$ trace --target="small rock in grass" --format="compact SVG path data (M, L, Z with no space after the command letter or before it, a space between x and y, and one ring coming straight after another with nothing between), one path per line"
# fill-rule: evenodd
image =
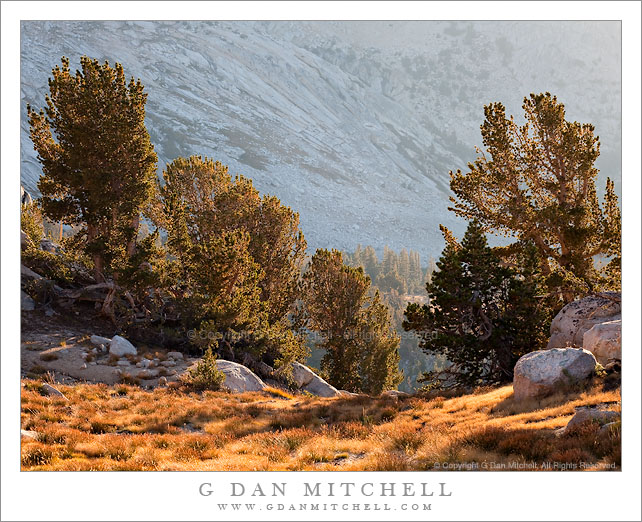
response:
M55 396L63 398L66 400L67 399L65 395L54 387L47 383L43 383L42 388L49 396Z
M611 423L620 418L620 413L614 411L591 408L580 408L575 414L568 423L565 429L565 431L576 427L587 422L595 422L601 425Z
M411 396L407 393L402 391L396 390L389 390L382 392L381 396L387 397L398 398L403 397L407 397Z
M141 370L137 375L138 378L145 380L153 379L157 377L158 377L159 373L158 370Z
M36 440L38 439L39 435L39 433L34 431L30 431L21 429L21 439L24 438L30 438Z

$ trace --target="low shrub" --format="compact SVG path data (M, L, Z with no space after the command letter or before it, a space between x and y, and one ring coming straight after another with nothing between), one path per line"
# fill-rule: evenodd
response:
M195 390L202 391L206 390L215 391L220 390L226 378L224 373L218 369L216 362L216 357L210 348L208 348L203 358L197 363L195 367L189 370L184 378L184 383Z

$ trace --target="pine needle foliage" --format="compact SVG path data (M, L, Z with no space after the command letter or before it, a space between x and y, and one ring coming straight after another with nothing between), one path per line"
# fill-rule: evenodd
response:
M593 124L566 121L565 106L548 92L525 97L523 105L525 123L519 126L513 117L507 118L502 103L492 103L484 108L485 118L481 130L485 151L478 149L478 159L468 165L468 172L451 172L450 187L454 193L451 210L468 220L477 220L486 230L515 237L519 240L532 242L538 248L544 274L548 277L548 288L566 301L592 290L620 288L620 254L621 218L612 180L608 179L604 201L600 207L595 184L598 171L594 165L601 149ZM607 257L609 265L603 270L595 269L595 256Z
M38 183L43 213L49 220L83 226L84 249L93 259L96 280L100 282L123 266L134 253L141 212L152 197L155 185L157 158L144 122L147 95L140 80L127 80L122 65L117 62L114 67L83 56L81 60L81 69L72 74L68 58L62 57L62 65L53 68L45 108L38 111L28 108L31 138L44 172Z
M488 245L481 225L474 220L469 225L461 244L455 245L454 240L448 241L430 283L426 285L429 303L422 305L413 302L406 307L404 329L416 332L420 337L420 347L428 353L444 355L450 363L445 370L426 374L423 380L442 388L461 386L472 387L512 381L514 365L522 355L544 347L547 340L547 328L549 324L549 310L537 297L542 291L542 280L537 249L532 245L525 245L521 252L520 267L514 268L503 266L500 259Z
M391 326L388 308L382 302L379 293L369 294L371 282L361 267L351 267L344 264L341 252L334 250L318 249L314 255L302 279L301 288L302 301L299 313L301 324L306 330L320 336L321 340L317 345L327 351L321 362L321 368L334 386L350 391L361 391L375 394L387 389L395 389L404 377L398 368L399 358L398 350L400 339Z

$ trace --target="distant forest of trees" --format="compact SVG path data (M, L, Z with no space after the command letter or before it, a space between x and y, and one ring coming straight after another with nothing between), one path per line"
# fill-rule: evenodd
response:
M426 302L426 283L430 281L433 273L437 268L435 259L431 256L427 261L427 265L423 265L419 252L404 248L398 253L386 245L383 250L383 259L379 259L373 247L358 245L355 252L343 252L344 263L356 267L361 266L373 282L373 291L379 290L390 312L392 325L401 339L399 350L400 358L400 367L404 372L404 380L398 388L408 392L421 385L416 382L426 372L440 370L447 364L444 356L428 354L419 348L417 335L404 331L402 325L407 302Z
M344 263L356 267L361 266L377 288L383 293L395 292L400 295L412 294L410 295L423 294L425 290L425 285L430 279L432 273L436 267L435 260L431 257L428 262L428 266L422 266L419 252L403 248L398 254L386 245L383 251L383 259L379 260L375 250L372 246L363 247L359 244L353 253L343 252Z

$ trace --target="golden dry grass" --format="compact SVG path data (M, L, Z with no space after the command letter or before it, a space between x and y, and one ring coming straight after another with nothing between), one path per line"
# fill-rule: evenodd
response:
M188 393L181 389L161 388L149 392L136 386L79 384L59 387L68 400L42 395L40 381L25 379L22 391L22 429L38 432L37 439L22 439L22 469L27 470L425 470L475 465L482 470L485 462L508 468L511 463L535 463L539 469L544 462L593 463L596 468L620 467L620 430L598 433L599 427L591 425L563 436L556 436L555 430L566 425L577 407L607 403L610 409L619 408L620 392L595 389L569 396L553 396L542 400L518 403L512 399L512 387L507 386L458 397L371 398L362 396L325 399L276 392L232 394L222 392Z

